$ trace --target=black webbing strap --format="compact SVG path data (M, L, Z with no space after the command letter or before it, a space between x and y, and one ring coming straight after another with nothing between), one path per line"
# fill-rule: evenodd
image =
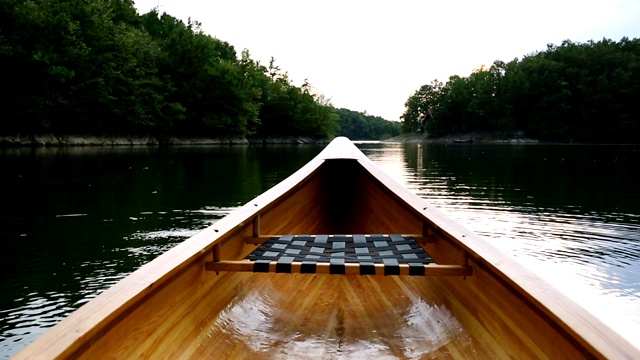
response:
M271 261L271 260L264 259L260 259L255 261L253 269L254 272L269 272L269 265Z
M424 265L435 261L426 253L414 239L397 234L387 235L366 235L358 234L353 235L286 235L271 238L245 258L256 262L253 268L255 272L269 272L269 262L276 261L276 273L290 273L293 261L301 262L300 273L316 273L316 264L321 263L329 263L330 274L345 274L345 263L358 263L361 275L376 275L375 264L384 264L384 275L400 275L400 264L409 264L409 275L425 275Z

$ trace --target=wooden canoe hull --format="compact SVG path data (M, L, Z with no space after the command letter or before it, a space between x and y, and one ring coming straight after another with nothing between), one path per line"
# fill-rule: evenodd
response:
M72 314L18 354L16 358L243 357L270 357L270 350L256 345L276 328L284 335L273 342L287 345L291 355L303 348L310 357L319 348L328 356L345 343L370 344L369 349L386 349L387 353L372 354L411 357L406 351L420 351L427 357L468 358L640 358L640 352L596 318L482 239L445 216L382 172L345 138L338 138L319 155L293 175L233 213L144 266ZM240 260L257 247L251 239L270 234L339 234L419 234L429 239L423 246L437 263L468 266L473 269L471 276L399 277L318 274L314 275L264 274L206 271L211 261ZM413 348L391 334L404 334L414 326L411 309L422 304L429 310L424 320L431 325L415 328ZM252 323L241 322L236 326L229 316L238 312L247 319L258 313L268 314ZM322 347L312 339L327 339ZM253 311L239 311L251 304ZM251 337L252 331L262 335ZM259 330L259 325L271 330Z

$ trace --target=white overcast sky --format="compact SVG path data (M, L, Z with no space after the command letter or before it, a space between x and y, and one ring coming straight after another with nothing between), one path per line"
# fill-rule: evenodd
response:
M640 39L640 0L540 0L536 1L498 0L412 0L360 1L352 0L296 1L274 0L134 0L140 15L155 7L186 22L189 18L201 22L204 32L234 46L238 54L248 48L252 58L267 66L272 56L279 67L288 73L294 85L300 86L305 78L336 107L369 113L390 120L398 120L404 110L404 103L415 90L434 79L445 81L452 75L468 76L474 69L497 60L508 61L545 48L550 43L558 45L565 39L580 42L607 38L618 42L623 36Z

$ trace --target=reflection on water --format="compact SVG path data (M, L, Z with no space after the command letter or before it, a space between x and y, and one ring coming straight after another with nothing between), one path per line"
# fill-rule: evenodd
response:
M380 144L360 146L369 157L397 180L465 226L486 238L497 247L531 269L640 347L640 255L640 168L640 148L631 146L512 145L449 144Z

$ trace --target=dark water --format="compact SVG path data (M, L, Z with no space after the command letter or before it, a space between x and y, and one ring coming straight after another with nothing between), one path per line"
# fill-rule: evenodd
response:
M28 149L5 150L0 153L4 183L0 190L3 205L0 209L0 289L0 358L10 356L71 312L140 266L272 186L299 168L319 152L322 147L306 146L270 146L266 147L220 146L219 147L133 148L96 148Z
M291 174L321 150L318 146L221 146L217 147L12 149L0 150L3 184L0 190L3 206L0 212L0 286L0 357L9 357L68 314L146 262L202 229ZM640 346L640 256L640 148L626 146L500 145L458 144L445 145L385 144L359 144L368 156L399 181L542 276L636 344Z

